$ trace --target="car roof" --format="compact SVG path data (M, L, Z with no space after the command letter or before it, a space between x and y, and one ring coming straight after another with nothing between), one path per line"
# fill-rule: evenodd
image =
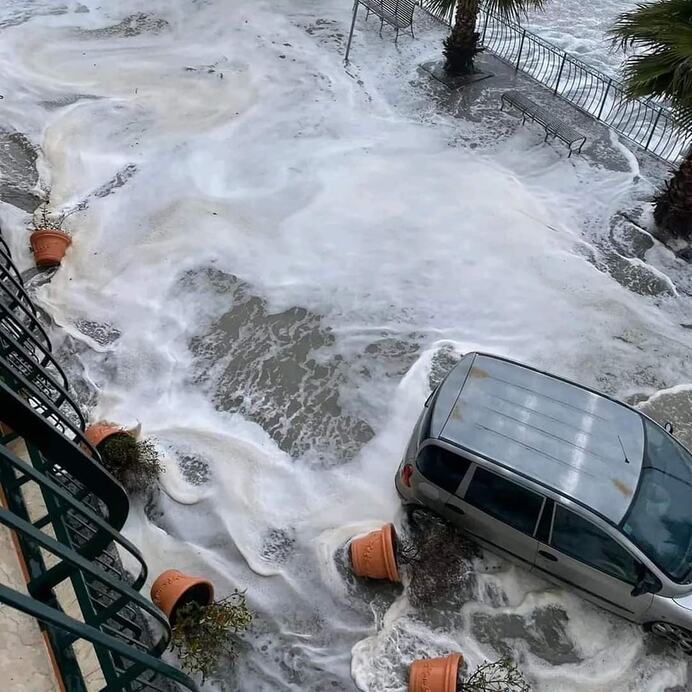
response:
M431 435L493 461L586 506L616 524L622 520L634 496L641 471L645 442L643 422L639 413L623 404L582 386L509 360L486 354L473 353L465 356L450 373L437 393L432 414Z

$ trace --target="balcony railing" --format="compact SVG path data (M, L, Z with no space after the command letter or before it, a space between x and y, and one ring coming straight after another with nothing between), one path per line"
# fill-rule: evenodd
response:
M0 435L0 523L13 531L25 568L27 594L0 584L0 601L37 618L48 638L65 687L76 692L86 692L87 688L79 655L91 646L99 665L103 690L196 690L193 680L160 659L170 640L170 627L164 615L139 592L147 578L147 566L139 550L120 533L129 513L129 501L122 487L100 464L99 454L84 437L85 417L73 397L64 372L52 354L51 343L12 259L8 247L0 235L0 417L5 432Z

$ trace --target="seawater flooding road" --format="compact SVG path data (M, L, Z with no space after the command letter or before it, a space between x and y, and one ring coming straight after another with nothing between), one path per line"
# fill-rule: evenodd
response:
M488 554L473 555L453 536L431 537L431 560L417 566L404 590L355 583L344 566L344 546L354 534L387 520L402 521L392 479L410 430L431 387L463 352L476 348L512 356L638 402L656 394L649 408L688 435L692 309L682 268L657 244L642 259L624 260L610 243L611 215L657 185L614 143L612 167L544 145L540 132L449 115L416 67L439 54L440 28L421 18L418 39L393 44L359 20L352 66L345 70L341 60L351 4L338 1L189 0L115 3L10 1L0 11L1 126L37 147L39 183L56 206L83 208L70 218L75 240L63 266L48 284L36 288L37 298L56 321L54 338L76 354L93 417L135 419L168 450L164 491L134 506L127 535L142 548L154 575L170 565L212 578L220 593L245 587L258 618L237 663L226 666L210 689L402 691L411 659L461 649L471 665L510 652L539 691L683 690L688 680L686 660L633 627ZM29 267L24 211L3 203L0 216L15 253ZM608 265L614 255L661 289L635 292Z

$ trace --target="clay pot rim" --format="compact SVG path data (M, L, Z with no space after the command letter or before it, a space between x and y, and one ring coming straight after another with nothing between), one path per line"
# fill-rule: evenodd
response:
M382 536L385 548L384 553L385 564L390 581L400 582L401 579L397 563L396 550L397 538L395 528L391 522L382 527Z
M457 686L458 671L463 659L462 653L455 652L450 654L446 658L447 676L446 682L449 692L456 692Z
M352 538L348 547L349 557L356 576L373 578L386 579L393 582L401 582L397 562L396 549L397 537L393 523L387 523L376 529L357 535ZM368 540L374 541L386 576L374 577L365 570L358 570L359 558Z
M119 433L127 433L127 431L121 426L103 421L95 423L88 426L85 431L85 438L97 449L104 442L111 437ZM90 438L89 431L98 428L105 429L104 434L98 435L93 439Z
M154 593L157 584L160 580L164 581L171 576L176 575L191 581L170 606L170 612L166 613L164 609L157 605L166 615L172 627L175 623L178 608L185 595L193 588L205 585L207 594L203 601L196 600L204 605L210 605L214 600L214 584L208 579L188 574L178 569L172 568L163 571L157 577L152 584L150 591L152 601L154 601Z
M67 245L71 244L72 240L71 235L67 232L61 229L45 228L37 228L32 231L30 236L30 240L32 240L37 236L53 236L58 238L67 240Z

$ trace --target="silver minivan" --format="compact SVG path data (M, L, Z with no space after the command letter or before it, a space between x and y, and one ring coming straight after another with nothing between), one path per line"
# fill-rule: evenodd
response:
M396 487L407 509L423 506L461 527L482 545L603 607L677 643L686 653L692 653L692 455L669 432L635 409L595 391L504 358L470 352L450 372L425 404L396 476Z

